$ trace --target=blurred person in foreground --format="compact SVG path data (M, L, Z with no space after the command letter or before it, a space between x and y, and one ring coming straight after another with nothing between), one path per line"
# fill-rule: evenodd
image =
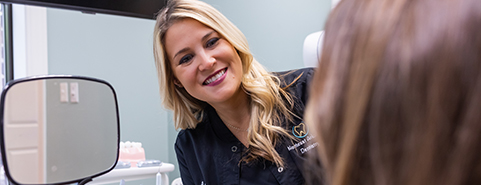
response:
M327 22L322 57L314 77L305 116L306 122L319 143L318 154L313 158L322 162L323 172L312 170L312 177L324 175L329 185L351 185L355 184L386 185L406 184L411 185L444 184L448 185L467 184L481 184L481 0L343 0L334 9Z

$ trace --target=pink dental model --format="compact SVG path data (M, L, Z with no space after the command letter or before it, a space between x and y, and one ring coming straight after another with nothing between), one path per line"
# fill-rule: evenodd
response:
M145 160L145 152L143 147L142 149L142 143L138 142L132 142L128 141L126 142L120 142L120 146L119 161L127 162L131 162L131 167L137 167L136 163L137 164L140 160L141 161Z

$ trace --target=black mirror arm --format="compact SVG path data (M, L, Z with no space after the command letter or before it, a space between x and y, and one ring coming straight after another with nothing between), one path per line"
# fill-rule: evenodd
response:
M84 179L77 184L79 185L83 185L91 181L92 181L92 177L88 177Z

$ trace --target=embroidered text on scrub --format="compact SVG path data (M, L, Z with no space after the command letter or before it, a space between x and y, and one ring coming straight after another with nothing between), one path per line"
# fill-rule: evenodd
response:
M294 149L298 148L298 147L303 145L314 138L316 137L313 136L307 136L306 138L293 145L287 147L288 150L290 151Z
M314 148L318 146L319 145L316 141L316 143L314 143L305 148L301 148L300 150L302 154L303 154Z

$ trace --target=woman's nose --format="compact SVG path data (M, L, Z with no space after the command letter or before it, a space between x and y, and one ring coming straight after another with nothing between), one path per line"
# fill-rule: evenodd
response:
M199 70L202 71L212 68L216 62L215 58L212 56L206 53L202 53L200 59Z

